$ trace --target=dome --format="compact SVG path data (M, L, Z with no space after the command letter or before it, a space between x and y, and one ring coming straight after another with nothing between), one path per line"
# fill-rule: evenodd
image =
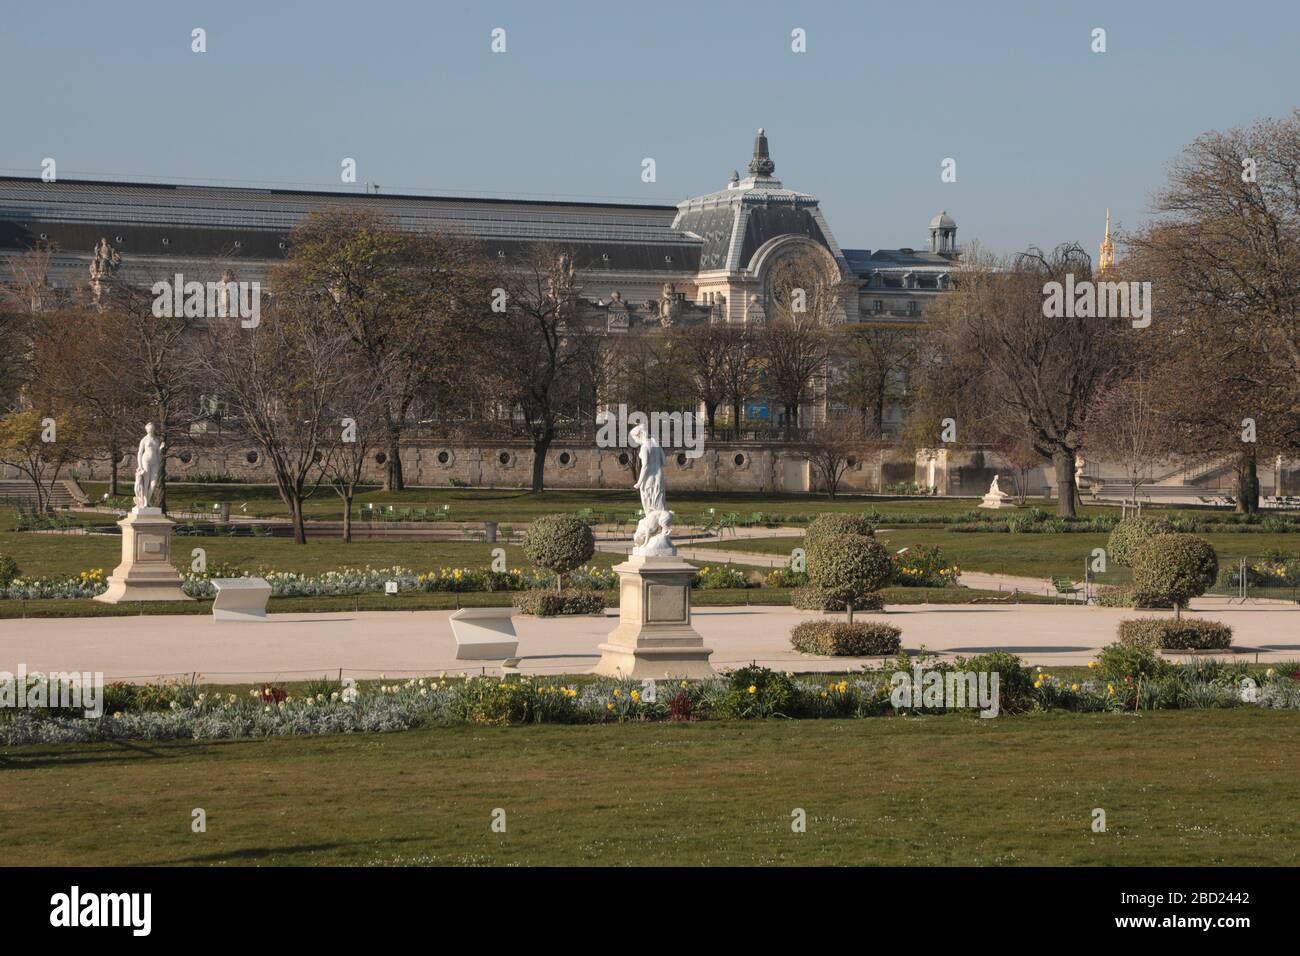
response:
M947 214L945 210L933 218L929 227L931 229L956 229L956 223L954 219Z

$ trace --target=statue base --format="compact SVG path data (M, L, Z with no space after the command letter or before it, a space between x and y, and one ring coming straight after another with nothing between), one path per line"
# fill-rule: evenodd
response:
M122 531L122 561L109 577L107 590L93 599L105 603L119 603L129 601L186 601L194 599L182 592L183 579L170 562L170 540L173 523L157 508L135 508L118 524Z
M1009 496L985 495L981 503L978 507L985 509L1014 509L1016 506Z
M713 649L704 646L703 639L691 626L690 582L695 573L695 567L673 555L633 555L629 560L613 567L620 577L620 623L599 647L602 657L591 673L612 677L635 678L706 678L718 676L708 661Z

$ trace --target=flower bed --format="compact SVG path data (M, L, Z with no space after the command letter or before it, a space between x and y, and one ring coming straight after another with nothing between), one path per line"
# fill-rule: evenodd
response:
M998 672L1000 714L1055 710L1119 712L1146 709L1252 706L1300 710L1300 674L1251 673L1245 663L1200 660L1186 665L1163 662L1158 671L1133 673L1128 657L1108 657L1089 679L1073 680L1026 667L1013 654L995 653L951 662L901 656L880 666L845 676L799 677L752 665L708 681L660 680L651 685L631 680L549 677L431 677L347 687L328 680L312 681L295 694L272 684L243 693L214 693L189 684L107 686L104 716L90 719L49 710L0 709L0 746L124 739L209 739L402 730L452 724L592 723L777 718L849 718L943 712L943 707L894 706L891 697L894 675L921 667L928 671Z
M90 598L104 592L108 587L103 569L92 569L66 579L15 577L7 584L0 588L0 599L19 600L28 600L74 598Z
M943 587L956 585L960 574L960 568L946 561L938 546L915 545L892 555L894 571L891 583L898 586L911 587Z

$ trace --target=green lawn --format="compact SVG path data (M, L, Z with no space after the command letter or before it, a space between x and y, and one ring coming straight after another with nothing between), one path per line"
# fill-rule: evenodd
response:
M1237 709L1145 713L1140 716L1064 714L985 720L967 716L650 725L459 727L395 733L241 741L34 746L0 752L0 865L215 865L426 864L683 865L858 864L917 865L1294 865L1300 861L1300 740L1294 713ZM191 833L192 809L206 810L207 833ZM1093 808L1105 809L1108 833L1092 833ZM791 812L807 811L807 833L792 833ZM489 829L495 808L506 811L506 833Z
M962 533L935 527L903 527L878 530L877 537L892 550L919 545L938 546L946 558L968 571L1046 578L1060 574L1081 580L1085 560L1089 558L1093 548L1105 548L1109 535L1097 533L1046 534ZM1277 548L1300 554L1300 535L1259 533L1207 533L1202 536L1217 550L1221 566L1235 562L1242 557L1257 557L1267 550ZM802 545L802 539L789 537L734 539L691 547L788 556L791 550ZM1120 581L1126 577L1125 569L1113 567L1100 580Z
M399 565L421 571L445 567L489 567L494 547L505 547L508 567L530 567L521 547L472 542L421 540L367 540L344 544L339 538L310 538L305 545L297 545L289 538L244 537L234 538L220 536L172 537L173 563L179 569L188 570L192 548L204 548L209 566L223 561L251 571L262 565L273 570L317 573L346 566L386 567ZM23 532L0 532L0 553L13 555L26 576L65 576L96 567L111 571L121 560L121 538L114 536L56 534ZM621 555L597 551L589 563L606 568L624 559Z
M444 488L409 488L401 492L386 492L376 487L356 497L356 505L441 508L448 504L450 521L476 521L525 522L540 515L589 508L598 513L613 512L628 518L641 504L630 484L626 490L552 490L536 494L522 489ZM670 502L681 521L698 519L712 507L719 516L735 511L747 518L757 511L767 515L813 515L823 512L858 511L871 508L890 515L953 515L965 513L979 504L975 499L843 496L833 500L814 494L694 492L670 490ZM168 483L168 504L171 509L188 509L195 501L205 505L204 512L209 512L213 502L231 501L233 514L253 516L287 516L287 511L273 485ZM307 516L341 521L341 498L324 488L308 500L305 509ZM79 484L93 500L108 491L107 483L84 481ZM1104 514L1114 509L1086 504L1083 514ZM1054 510L1053 503L1033 498L1028 503Z

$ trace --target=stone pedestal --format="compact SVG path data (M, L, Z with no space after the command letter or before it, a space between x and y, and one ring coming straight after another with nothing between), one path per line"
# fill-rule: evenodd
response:
M171 601L194 600L182 592L182 577L171 564L170 541L173 524L159 508L134 508L119 524L122 531L122 562L108 578L108 589L94 599L106 603L118 603L126 601Z
M981 504L977 507L985 509L1014 509L1016 506L1010 496L1003 494L998 495L990 494L986 494L983 498Z
M717 676L709 661L711 651L691 625L690 581L696 569L676 556L648 556L640 555L613 567L620 577L620 623L599 647L601 659L592 672L604 676L642 678L704 678Z

